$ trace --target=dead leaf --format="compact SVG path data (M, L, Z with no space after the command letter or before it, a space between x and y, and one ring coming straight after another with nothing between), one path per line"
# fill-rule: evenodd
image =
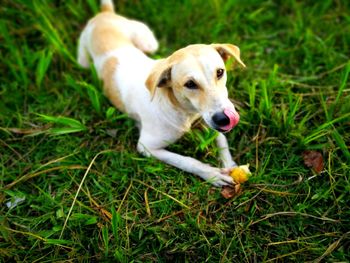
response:
M17 128L6 128L7 131L17 134L27 135L38 134L43 132L50 128L50 125L45 125L45 126L38 128L32 128L27 129Z
M237 184L233 186L223 186L221 190L221 195L226 199L230 199L236 196L240 193L241 193L241 185L239 184Z
M324 164L323 157L321 153L316 151L315 151L308 150L304 151L302 155L304 160L304 164L308 167L313 169L318 174L322 172L324 168Z

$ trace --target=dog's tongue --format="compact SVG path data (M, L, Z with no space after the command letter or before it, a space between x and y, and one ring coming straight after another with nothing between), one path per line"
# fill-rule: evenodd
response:
M230 119L230 123L227 125L220 128L226 131L229 131L235 126L238 124L240 117L238 113L233 109L228 109L228 108L224 110L224 114Z

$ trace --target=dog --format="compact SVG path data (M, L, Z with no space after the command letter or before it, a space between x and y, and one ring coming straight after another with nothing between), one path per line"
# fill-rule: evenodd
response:
M80 35L78 50L78 63L85 68L89 67L91 58L99 77L103 82L104 93L115 107L135 120L140 131L137 149L144 156L156 158L168 164L198 176L218 187L234 184L233 180L229 173L233 167L237 166L230 153L227 139L223 133L228 132L238 124L240 118L233 104L229 99L226 84L227 77L224 62L232 56L241 66L246 67L240 58L240 51L237 46L230 44L193 44L178 50L166 58L155 60L145 54L155 52L158 47L158 43L152 31L144 23L126 18L115 13L113 2L109 0L102 0L100 12L90 20ZM168 151L166 147L176 141L185 133L190 130L192 123L201 117L209 127L219 131L216 141L224 168L213 167L195 159Z

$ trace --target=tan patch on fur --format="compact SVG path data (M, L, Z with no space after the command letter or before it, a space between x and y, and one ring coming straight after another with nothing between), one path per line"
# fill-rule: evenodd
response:
M107 4L103 4L101 7L101 12L114 12L114 9L112 5Z
M240 50L237 46L230 44L211 44L211 46L215 48L219 53L223 60L225 61L230 57L234 57L239 64L245 68L246 67L244 63L242 61L240 57Z
M196 56L200 55L203 49L207 49L208 47L207 45L201 44L194 44L178 50L173 53L168 59L170 64L174 64L180 61L189 56Z
M152 98L153 98L155 92L156 86L156 82L158 79L156 74L150 74L146 81L146 86L150 93Z
M163 90L164 90L165 94L170 102L171 102L174 107L178 108L182 108L179 102L176 98L174 94L173 88L159 88Z
M128 45L132 45L131 40L126 37L117 27L113 26L112 22L117 21L123 18L113 13L109 12L104 12L95 16L90 22L94 28L93 29L91 37L92 41L92 52L97 55L100 55L112 50L116 49L122 46Z
M162 75L163 73L164 75L165 71L171 67L165 59L160 59L153 68L145 83L147 88L150 92L152 99L154 95L157 87L158 82L159 82Z
M120 97L120 93L117 87L113 76L115 72L116 68L118 64L118 61L116 57L110 57L104 64L102 70L102 74L101 76L103 81L104 93L106 96L116 108L123 112L125 111L125 107Z
M99 24L94 28L92 34L92 39L96 40L92 42L92 50L96 55L100 55L105 53L111 50L113 50L130 43L130 41L121 33L116 29L111 27L108 25Z

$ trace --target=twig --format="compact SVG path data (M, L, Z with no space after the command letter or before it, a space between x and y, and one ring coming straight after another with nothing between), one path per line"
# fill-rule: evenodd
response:
M132 181L131 182L125 193L121 202L117 210L117 213L119 213L124 202L133 184Z
M188 209L192 209L191 208L175 198L170 195L155 188L137 179L134 179L134 181L135 181L147 187L148 187L153 190L171 199L182 206Z
M276 212L278 213L273 213L265 215L264 217L248 225L251 226L267 219L272 217L280 215L292 216L301 215L299 216L309 217L317 219L324 221L337 222L339 222L339 220L337 220L325 217L318 217L313 215L305 214L307 213L291 212Z
M105 150L100 152L99 152L92 160L89 165L82 179L72 203L72 204L69 210L68 214L66 218L60 235L59 238L60 239L62 238L64 230L65 230L68 220L71 214L76 201L79 193L86 178L93 164L98 156L105 153L114 151L112 150Z
M350 232L346 232L348 233L343 234L339 239L332 243L320 257L312 261L312 263L317 263L321 262L324 258L330 254L339 246L340 242L350 234Z
M23 181L26 181L39 175L57 170L64 169L83 169L87 168L85 166L77 165L72 165L68 166L60 166L51 168L41 171L34 173L27 174L23 176L9 184L4 187L4 189L9 189L13 187L15 185Z

